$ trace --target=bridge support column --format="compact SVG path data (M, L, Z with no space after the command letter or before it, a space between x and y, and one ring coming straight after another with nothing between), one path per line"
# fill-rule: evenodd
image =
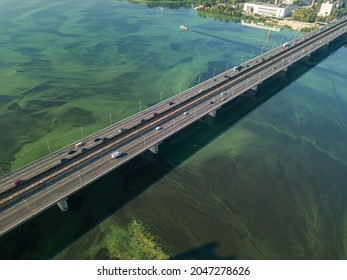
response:
M216 115L217 109L215 109L211 111L207 114L210 115L212 117L216 117Z
M159 144L161 143L157 143L155 144L149 148L149 152L150 151L155 154L157 154L159 150Z
M258 84L254 86L250 89L255 92L256 92L258 88Z
M68 210L69 206L68 208L67 198L65 199L64 199L58 202L57 204L60 209L60 210L64 212Z
M246 96L249 98L253 99L256 95L256 90L252 88L250 89L246 92Z

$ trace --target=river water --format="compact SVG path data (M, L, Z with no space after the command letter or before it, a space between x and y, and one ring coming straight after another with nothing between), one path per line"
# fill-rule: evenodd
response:
M107 259L106 247L109 241L115 239L126 246L132 240L126 227L134 220L139 221L178 259L346 259L347 201L346 179L347 133L347 113L346 65L347 49L340 40L329 48L318 52L309 59L291 68L286 75L279 75L263 85L256 95L243 97L219 111L215 119L207 117L162 144L158 156L146 153L69 198L70 211L63 213L55 206L20 227L0 238L0 257L4 259ZM49 153L48 148L55 150L108 125L171 96L197 83L299 35L291 31L272 32L270 38L267 30L247 27L235 22L201 17L189 6L184 8L152 7L120 1L96 0L31 1L24 4L20 1L0 0L0 7L0 136L0 165L6 173ZM182 31L178 28L182 24L190 27L192 31Z

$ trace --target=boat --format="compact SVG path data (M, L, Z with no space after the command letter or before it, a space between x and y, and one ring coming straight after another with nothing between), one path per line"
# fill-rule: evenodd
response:
M187 31L188 29L189 28L183 25L181 25L178 27L182 30Z

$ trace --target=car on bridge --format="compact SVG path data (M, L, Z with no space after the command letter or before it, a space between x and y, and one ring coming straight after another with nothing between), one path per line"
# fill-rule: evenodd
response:
M13 184L15 186L16 186L24 182L25 181L21 179L17 179Z
M123 153L119 151L116 151L111 154L111 158L114 159L119 158L123 156Z
M85 142L77 142L79 143L75 144L76 149L77 148L82 146L86 144Z
M152 114L154 117L158 115L158 113L157 112L153 112Z
M161 125L160 127L159 125L158 128L157 126L155 130L158 131L162 129Z

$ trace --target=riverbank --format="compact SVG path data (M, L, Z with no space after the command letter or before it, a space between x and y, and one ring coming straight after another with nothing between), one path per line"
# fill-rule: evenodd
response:
M310 23L295 21L290 19L286 19L280 20L271 19L264 22L267 24L275 25L279 27L285 27L298 31L303 31L310 30L318 27L316 23Z
M224 5L222 6L218 5L218 9L214 6L209 7L205 7L202 5L198 5L193 8L201 13L206 13L208 16L218 20L222 19L227 21L230 20L238 21L240 20L261 22L265 25L291 29L296 31L305 32L312 30L317 27L317 23L311 23L296 21L290 18L282 19L271 18L260 15L245 13L243 10L243 5Z

